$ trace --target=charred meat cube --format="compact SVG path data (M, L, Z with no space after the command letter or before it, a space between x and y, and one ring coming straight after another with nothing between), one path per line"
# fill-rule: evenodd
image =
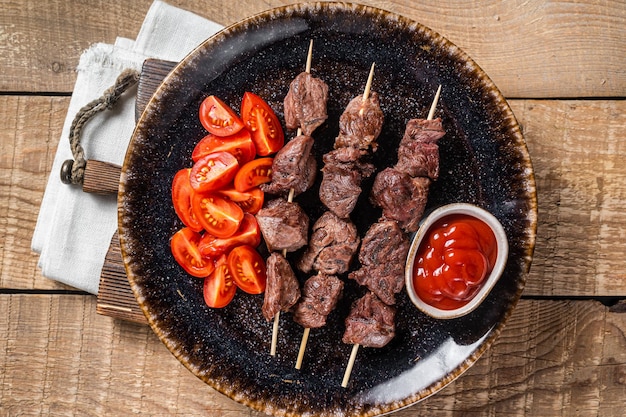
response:
M345 320L345 324L346 328L342 340L345 344L358 344L365 347L381 348L391 341L395 335L395 309L383 303L373 293L369 292L353 304L350 314Z
M298 268L304 272L310 272L316 270L324 274L340 274L348 271L351 262L358 248L360 240L356 226L349 220L340 218L330 211L326 211L314 224L308 247L302 256L298 264Z
M357 270L350 273L349 278L353 279L361 285L365 286L376 295L386 304L391 305L395 304L395 294L400 292L404 285L404 269L409 247L409 240L394 220L378 221L372 225L362 240L359 256L361 267Z
M387 219L396 220L405 231L410 232L415 232L418 228L427 202L430 179L423 177L413 178L407 174L394 168L387 168L377 174L371 192L370 198L373 204L377 205L383 209L383 217Z
M300 127L303 134L310 136L315 129L323 123L327 118L328 87L323 81L318 78L313 77L310 73L302 72L290 83L289 90L284 100L285 123L288 129L296 129Z
M262 312L267 321L271 321L279 311L288 311L299 299L301 295L298 281L289 263L281 254L274 252L269 257L266 262L267 274L267 280L263 306L262 307Z
M404 135L400 143L398 151L398 162L396 166L398 170L406 173L412 177L427 177L433 180L437 180L439 173L439 151L437 142L445 133L442 127L441 119L432 119L434 120L416 119L411 119L407 124Z
M323 327L326 323L327 316L335 307L342 294L344 283L335 276L323 274L318 274L308 279L305 283L302 292L302 297L300 301L297 305L294 312L294 321L306 328L316 328Z
M294 202L289 202L282 198L277 198L269 201L256 215L256 218L267 246L270 251L283 250L294 251L307 244L308 236L309 218L298 204Z
M408 120L402 142L414 141L428 143L435 143L446 134L442 127L442 120L439 118L429 120L425 119L416 119Z
M294 195L297 195L305 191L312 186L315 179L317 168L317 164L312 149L314 141L310 136L300 135L290 141L274 156L272 166L272 179L270 183L260 185L261 189L265 192L272 194L288 194L290 189L294 189Z
M363 179L370 176L374 172L375 168L372 164L363 162L361 159L365 151L350 147L348 148L338 148L328 153L323 156L324 166L322 170L323 174L319 192L320 199L325 206L339 217L344 218L348 217L354 208L361 193L361 183Z
M366 150L371 147L375 152L377 146L376 141L381 132L384 119L383 113L380 107L378 95L375 91L371 91L369 97L364 102L362 94L351 100L340 117L339 123L340 131L338 136L335 140L335 148L350 147Z
M439 175L439 149L438 145L434 143L416 142L411 142L405 145L401 145L398 150L398 162L395 168L398 170L406 173L412 177L426 177L436 181Z

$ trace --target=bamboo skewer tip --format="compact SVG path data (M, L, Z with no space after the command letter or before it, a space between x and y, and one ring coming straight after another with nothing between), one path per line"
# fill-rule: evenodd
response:
M370 70L366 84L363 95L363 101L366 101L369 97L370 92L373 79L375 65L375 61L371 66Z
M372 64L364 90L362 97L362 105L360 110L359 113L360 116L363 116L365 108L365 103L368 99L371 91L371 87L373 79L375 64L376 63L372 63Z
M442 87L440 84L439 86L436 93L430 108L427 118L427 120L431 120L433 119L437 104L438 103Z
M308 51L306 64L305 71L308 73L310 73L312 60L313 40L311 38Z

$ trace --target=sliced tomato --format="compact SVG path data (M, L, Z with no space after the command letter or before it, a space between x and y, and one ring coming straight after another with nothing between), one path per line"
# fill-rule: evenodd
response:
M227 263L223 256L222 259L217 261L214 272L209 276L205 278L203 289L203 294L205 302L210 308L222 308L229 304L234 297L237 288L234 282Z
M170 241L171 250L174 257L178 264L187 272L193 276L202 278L210 275L215 269L214 263L212 258L202 255L198 249L198 245L201 239L201 235L187 227L185 227L174 234Z
M243 165L236 174L234 180L234 186L237 191L244 192L249 190L261 184L266 183L271 181L272 166L273 158L267 157L265 158L259 158L251 161Z
M195 192L208 192L216 190L226 185L231 182L238 171L239 165L236 158L228 152L222 151L209 154L198 160L193 166L190 173L190 183Z
M228 137L220 137L213 134L206 135L195 147L192 154L192 160L196 162L203 157L209 154L216 152L224 151L229 153L235 157L240 165L242 165L256 157L256 149L251 137L250 131L243 129L242 130Z
M197 232L201 231L203 228L195 216L191 207L191 200L194 193L190 183L190 176L191 168L185 168L178 171L175 175L172 184L172 200L175 211L184 225Z
M246 191L241 192L234 188L234 186L230 186L228 187L224 187L216 192L220 195L226 197L241 207L244 212L255 214L261 209L264 201L264 193L259 187L254 187Z
M203 100L200 106L199 113L199 119L204 128L211 133L218 136L230 136L240 131L244 126L242 121L235 112L229 106L216 96L212 95Z
M235 283L240 289L249 294L259 294L265 291L266 283L266 266L260 254L255 249L250 246L239 246L233 249L228 256L228 267Z
M242 118L246 127L252 134L252 138L259 156L266 156L275 153L284 146L284 134L278 118L269 105L260 97L250 92L245 92L243 97L241 109Z
M192 208L196 217L205 230L215 236L221 238L226 238L232 236L238 229L244 217L243 210L236 204L229 200L214 194L203 194L197 193L193 195L192 204Z
M241 245L248 245L252 247L256 247L260 245L261 241L261 232L256 218L251 214L245 213L239 228L235 234L227 238L219 238L206 232L198 245L199 250L204 256L208 256L214 258L227 253L234 248Z

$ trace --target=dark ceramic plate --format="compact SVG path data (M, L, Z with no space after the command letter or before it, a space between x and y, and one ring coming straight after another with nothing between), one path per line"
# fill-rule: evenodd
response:
M492 82L466 54L442 37L419 24L390 13L357 5L324 3L291 6L265 12L227 28L198 47L173 70L154 95L140 119L124 163L119 200L119 228L123 253L131 286L154 331L181 362L206 383L235 400L254 408L274 415L372 416L402 408L435 393L471 366L496 338L520 296L533 253L536 222L536 197L532 166L520 129L508 105ZM338 130L338 118L351 97L362 93L371 63L377 62L373 87L380 95L385 124L373 160L379 170L395 163L397 146L409 118L425 117L438 85L444 86L437 112L448 134L440 141L441 176L431 189L428 205L430 209L451 202L470 202L490 210L505 227L511 250L504 275L480 307L465 317L444 321L434 320L417 311L404 292L397 297L397 336L383 349L360 348L348 388L339 386L352 348L340 342L350 303L364 292L350 281L339 307L330 314L327 327L312 330L301 371L293 369L303 329L292 321L289 312L281 316L277 357L269 356L272 327L261 315L262 295L252 296L239 292L227 308L214 310L204 306L201 280L186 275L170 256L169 237L181 227L170 201L170 187L175 171L191 165L191 151L205 133L197 119L198 104L209 94L216 94L238 110L243 93L250 90L265 98L282 118L282 100L292 79L304 68L309 40L314 39L313 72L330 86L329 121L314 132L317 157L330 150ZM370 180L352 217L362 235L381 213L366 201ZM323 211L317 195L317 185L296 199L314 221Z

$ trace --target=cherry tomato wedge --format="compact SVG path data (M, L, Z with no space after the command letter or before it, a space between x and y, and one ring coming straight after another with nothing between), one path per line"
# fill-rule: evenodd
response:
M209 154L216 152L224 151L229 153L235 157L240 165L242 165L256 157L256 149L251 137L250 132L244 128L242 130L228 137L221 137L211 134L206 135L203 139L198 142L193 151L192 156L192 160L196 162L203 157Z
M218 136L230 136L240 131L244 126L243 122L233 110L225 103L220 99L212 95L203 100L200 106L199 113L199 118L201 123L206 130L211 133Z
M190 176L191 168L185 168L178 171L175 175L172 184L172 200L175 211L184 225L197 232L201 231L203 228L193 213L191 206L191 200L194 193L190 183Z
M198 244L201 238L201 235L187 227L185 227L174 234L170 241L171 250L174 257L178 264L188 273L193 276L202 278L210 275L215 270L214 262L210 257L206 257L201 254L198 248Z
M284 146L284 134L278 118L269 105L260 97L250 92L245 92L243 97L241 109L242 118L245 125L252 134L252 138L259 156L266 156L275 153Z
M244 245L255 247L259 246L261 242L261 234L260 229L255 217L251 214L245 213L239 228L235 234L227 238L219 238L214 236L209 233L205 233L198 245L199 250L203 255L215 258L223 254L227 254L229 251L237 246Z
M236 204L229 200L214 194L201 194L197 193L193 196L192 203L192 208L196 217L205 230L215 236L221 238L226 238L232 236L239 228L244 216L243 210Z
M190 183L195 192L207 192L216 190L226 185L231 182L238 171L239 165L236 158L228 152L222 151L209 154L198 160L191 169L190 176Z
M217 194L228 198L241 207L244 212L255 214L261 209L264 201L264 193L259 187L255 187L243 192L237 191L233 186L227 187L217 190Z
M249 190L261 184L266 183L271 181L272 166L273 158L266 157L268 158L262 158L256 159L247 163L240 168L236 174L234 180L234 186L237 191L244 192Z
M204 280L203 295L206 305L212 308L220 308L224 307L230 303L234 297L237 288L234 283L225 258L217 262L214 272Z
M240 289L249 294L259 294L265 291L266 283L266 266L260 254L253 248L249 246L238 246L232 250L228 256L228 266L235 283Z

